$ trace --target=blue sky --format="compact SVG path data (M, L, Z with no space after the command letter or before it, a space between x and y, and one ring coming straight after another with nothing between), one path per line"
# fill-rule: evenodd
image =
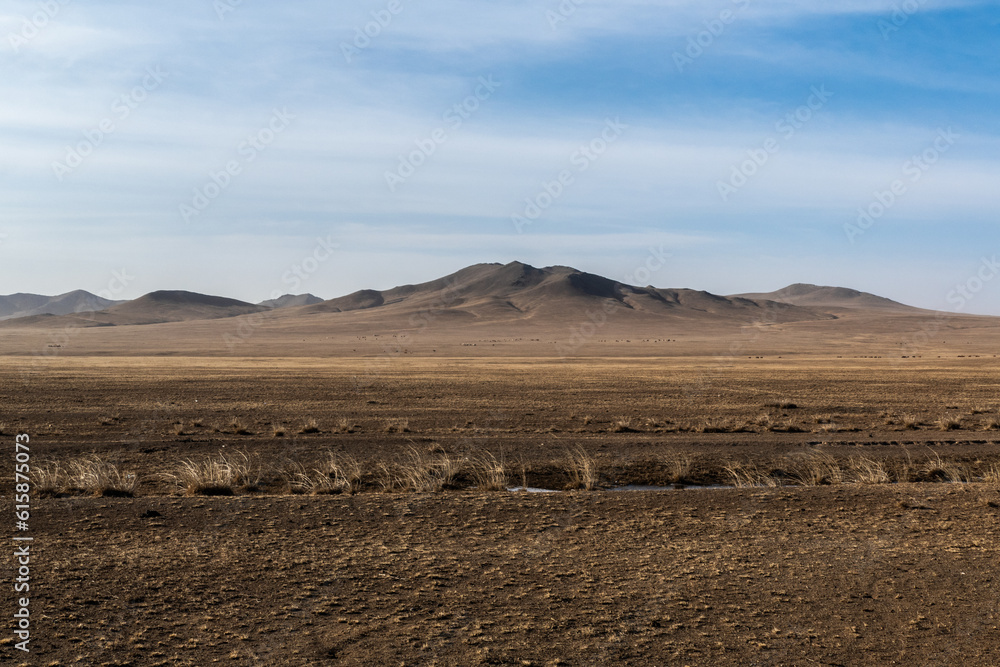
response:
M537 265L570 265L618 279L634 275L654 252L671 258L645 282L662 287L695 287L719 293L772 290L794 282L846 285L929 308L955 310L955 288L965 286L962 312L1000 314L1000 281L981 268L999 252L996 213L1000 208L1000 58L995 47L1000 11L996 2L945 0L793 2L789 0L584 0L470 3L430 0L265 3L253 0L184 0L148 7L121 2L7 2L0 18L0 137L0 292L60 293L77 287L129 299L156 289L187 289L258 301L277 293L309 291L323 297L435 278L475 262L520 260ZM124 289L113 274L126 271Z

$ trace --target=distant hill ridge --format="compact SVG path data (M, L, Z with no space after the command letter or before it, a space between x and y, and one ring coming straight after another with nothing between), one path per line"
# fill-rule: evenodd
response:
M38 315L66 315L81 312L102 310L122 302L103 298L83 290L75 290L55 296L48 296L33 294L20 293L4 296L0 295L0 320L28 317Z
M248 306L254 306L250 303L224 297L212 296L193 292L176 290L165 290L150 293L132 301L127 302L130 308L136 308L147 304L170 305L187 305L217 307Z
M178 290L165 290L150 293L134 300L115 305L97 314L98 320L107 319L107 324L144 324L205 319L215 319L238 316L263 311L264 307L233 299Z
M820 286L809 284L797 283L773 292L734 295L738 297L754 299L767 299L802 306L862 308L898 310L913 310L913 307L876 295L852 289L841 287Z
M316 303L320 303L324 300L309 293L298 295L286 294L274 299L262 301L258 305L270 308L284 308L307 305L311 305Z
M596 300L614 301L624 309L642 314L745 319L756 311L768 310L778 321L794 319L823 319L833 317L816 307L912 309L888 299L850 289L797 284L774 293L722 296L699 290L637 287L564 266L538 268L519 262L505 264L477 264L436 280L416 285L405 285L382 291L364 290L310 306L308 312L344 312L375 309L425 308L444 300L447 309L458 312L467 311L481 316L490 309L498 316L505 311L510 317L556 315L564 311L579 312L580 307Z
M632 286L566 266L537 267L516 262L477 264L435 280L383 290L365 290L324 301L310 294L286 295L257 304L180 290L156 291L127 302L112 302L81 291L55 297L23 294L0 298L0 318L40 316L50 307L53 315L73 316L83 304L98 304L100 310L83 318L91 325L129 325L225 318L266 311L283 320L310 315L366 312L366 317L393 319L394 323L429 321L428 312L441 324L470 323L554 322L613 317L649 323L664 318L688 321L748 322L753 321L772 323L832 319L849 310L921 311L889 299L847 288L797 284L772 292L722 296L699 290ZM52 326L52 318L45 318L45 325Z

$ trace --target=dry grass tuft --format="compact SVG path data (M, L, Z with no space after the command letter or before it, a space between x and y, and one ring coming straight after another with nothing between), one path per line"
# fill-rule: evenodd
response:
M1000 430L1000 416L994 415L986 419L982 426L982 430L988 431L991 430Z
M240 418L233 416L230 420L227 426L228 432L237 435L250 435L251 432Z
M508 467L502 454L499 458L488 451L469 459L469 471L478 489L489 491L502 491L507 489L509 478Z
M669 421L661 418L652 417L648 417L643 420L643 425L645 428L655 430L655 429L664 428L670 423Z
M139 476L135 473L123 471L116 465L98 456L92 456L69 461L65 467L58 463L40 466L33 470L33 479L37 490L43 495L56 494L62 492L85 492L96 496L113 497L130 497L134 495L141 481Z
M862 484L887 484L892 482L892 478L888 471L884 462L865 456L859 457L852 457L849 462L849 478L851 482Z
M291 462L285 471L292 493L303 493L315 495L336 494L353 494L357 492L362 478L362 468L359 462L351 456L332 453L317 467L309 468L300 463Z
M760 416L750 423L750 427L756 426L760 431L798 433L805 430L791 422L777 421L770 415L765 414Z
M919 480L953 483L971 482L974 478L971 468L964 464L954 461L947 461L941 458L939 454L933 451L933 458L929 458L916 472Z
M689 481L695 462L693 457L689 455L677 452L673 452L668 456L660 457L666 469L667 482L671 484L681 484Z
M237 452L233 454L224 454L199 460L184 459L174 471L164 475L164 480L182 489L186 495L231 495L238 489L255 489L260 482L261 468L258 460L245 452Z
M731 485L739 488L758 487L775 487L780 485L780 481L772 476L763 472L754 465L735 461L730 461L723 466L723 470L729 480Z
M828 453L812 451L799 458L793 466L793 477L799 483L806 486L833 485L841 484L844 480L843 472L837 459Z
M345 418L340 418L337 423L336 428L341 433L352 433L356 430L357 426L350 421L349 419Z
M944 431L958 430L962 428L961 420L959 418L951 416L947 416L938 419L935 423L935 425L939 430Z
M518 468L520 483L520 488L524 490L528 490L527 471L527 466L523 458L519 458L518 463Z
M312 434L319 433L320 429L318 421L314 418L310 418L305 421L299 430L299 434Z
M764 403L764 407L779 409L798 409L799 406L794 402L786 399L777 400L771 401Z
M1000 464L994 463L983 472L982 478L984 482L996 485L1000 485Z
M403 458L395 462L380 462L378 466L379 483L383 491L407 491L421 493L431 493L454 487L456 479L462 471L464 461L446 454L426 455L411 446Z
M917 416L913 415L904 415L901 419L901 424L904 429L911 430L918 430L922 424L921 420Z
M66 469L58 462L54 462L33 466L31 470L31 474L34 490L39 496L48 496L55 495L67 489L68 473Z
M406 433L410 432L409 423L407 419L393 419L385 422L384 429L386 433Z
M697 425L694 430L700 433L724 433L735 432L742 429L735 426L731 420L727 419L719 419L709 418Z
M612 422L611 431L616 433L635 432L638 430L633 424L633 420L631 417L623 416Z
M592 490L597 487L600 481L600 470L596 459L586 452L581 445L566 451L566 466L570 479L569 488L577 489Z
M892 459L883 462L886 466L893 481L899 483L906 483L914 481L914 474L915 466L909 451L906 451L906 455L905 459Z
M287 429L282 425L276 424L272 424L272 433L273 437L279 438L287 436Z
M774 427L770 430L777 432L794 433L799 433L806 432L806 430L798 425L790 422L785 422Z

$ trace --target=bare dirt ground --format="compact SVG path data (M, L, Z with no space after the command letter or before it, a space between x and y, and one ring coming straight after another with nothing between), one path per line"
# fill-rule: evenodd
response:
M925 485L557 494L401 494L298 498L48 499L36 508L37 636L33 661L20 660L8 643L0 648L5 664L170 665L242 664L247 665L801 665L995 665L1000 658L996 564L1000 513L996 488Z
M45 466L96 456L140 478L133 498L96 497L68 487L34 500L35 577L33 652L27 659L0 633L0 654L5 663L33 665L343 665L999 664L997 545L1000 498L994 467L1000 460L998 359L954 354L942 359L791 358L427 359L370 360L311 358L58 357L37 362L9 356L0 360L1 437L11 445L15 431L32 435L32 465ZM513 483L562 489L574 483L568 457L577 448L596 463L595 490L542 495L480 490L461 472L439 493L380 493L379 463L417 454L430 460L466 461L485 452L504 457ZM232 497L188 497L163 477L185 459L195 461L234 452L250 456L262 470L256 484L231 489ZM357 460L365 471L351 495L296 495L280 472L287 461L309 463L326 451ZM622 484L729 485L734 461L790 486L633 492L607 490ZM902 483L853 483L851 461L871 458ZM846 478L806 478L815 460L840 462ZM11 513L10 475L5 475L0 513ZM942 483L956 469L975 483ZM9 556L2 562L6 581L14 574Z

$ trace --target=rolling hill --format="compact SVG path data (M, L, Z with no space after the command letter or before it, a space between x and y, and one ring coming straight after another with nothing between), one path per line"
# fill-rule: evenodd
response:
M304 308L305 313L348 313L354 311L369 311L368 317L397 319L427 313L440 317L480 324L492 321L506 325L516 322L555 322L586 319L588 312L602 312L624 320L653 320L661 318L720 321L748 321L757 318L777 322L831 319L831 315L811 308L770 300L719 296L704 291L631 286L596 275L561 266L538 268L518 262L507 264L478 264L436 280L420 284L402 286L383 291L365 290Z
M39 315L69 315L75 313L90 311L99 311L123 302L106 299L83 290L77 290L55 296L47 296L35 294L20 293L4 296L0 295L0 320L29 317Z
M797 283L770 293L754 293L734 295L733 298L743 298L757 300L770 300L800 306L827 309L854 309L881 310L899 312L922 310L880 296L852 289Z
M134 300L119 304L103 311L112 317L115 324L146 324L166 322L228 318L263 311L264 307L229 298L205 295L186 291L156 291Z
M311 294L304 294L298 295L286 294L276 298L263 301L256 305L274 309L310 305L323 302L324 300Z
M81 328L156 324L227 318L269 310L268 308L232 299L183 291L156 291L134 300L119 302L103 310L95 311L82 311L60 316L48 314L6 320L5 326L75 327Z

